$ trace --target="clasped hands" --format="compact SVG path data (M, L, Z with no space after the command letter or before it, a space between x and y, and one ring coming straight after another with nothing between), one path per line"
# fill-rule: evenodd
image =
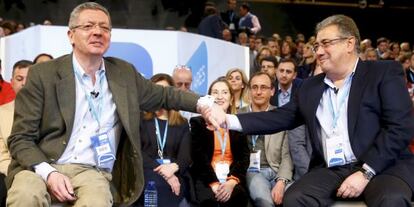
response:
M211 105L213 106L202 105L197 107L198 114L199 113L200 113L206 121L208 125L208 128L211 130L222 128L227 128L225 127L226 123L226 114L221 107L216 104Z
M179 169L178 165L175 163L170 163L168 164L162 164L155 168L154 171L155 172L156 172L164 178L170 186L172 190L173 193L178 196L180 193L180 184L179 180L175 175L175 174Z
M212 190L215 195L216 200L219 202L227 202L230 198L232 194L234 188L237 184L236 180L230 179L225 182L220 184L216 184L211 187Z

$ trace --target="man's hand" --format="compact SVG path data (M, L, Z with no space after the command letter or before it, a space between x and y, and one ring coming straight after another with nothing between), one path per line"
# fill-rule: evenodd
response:
M167 182L170 186L172 190L173 193L177 196L179 196L180 192L180 183L178 179L175 175L172 175L167 181Z
M177 164L175 163L171 163L167 164L162 164L155 168L154 171L161 175L165 180L167 180L173 176L176 171L177 173L178 169L179 169Z
M285 184L282 180L278 180L273 188L271 192L271 194L273 201L276 205L281 205L283 200L284 192L285 188Z
M230 198L232 194L234 188L237 184L238 183L234 180L230 179L224 183L220 184L217 190L216 197L217 201L222 202L227 202Z
M360 196L362 192L363 192L369 181L370 180L366 179L361 171L357 171L345 179L339 188L337 192L337 197L348 198L354 198Z
M50 193L60 202L71 202L76 200L77 199L74 193L73 187L72 186L68 177L56 171L50 173L47 179L47 186L49 193Z
M202 115L208 124L210 124L215 128L213 129L218 129L226 123L226 114L221 107L216 104L214 104L210 107L199 107L199 111ZM226 127L221 127L224 128Z

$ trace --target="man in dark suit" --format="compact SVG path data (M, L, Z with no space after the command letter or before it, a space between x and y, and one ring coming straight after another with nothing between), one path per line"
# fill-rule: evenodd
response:
M236 13L235 11L237 3L237 1L235 0L227 0L227 8L228 8L225 12L221 12L220 14L221 18L227 25L232 35L232 42L236 42L237 37L238 33L238 29L239 17Z
M343 15L336 15L326 18L316 26L317 36L314 48L324 73L305 80L294 99L284 106L273 111L237 115L237 117L227 115L229 129L238 129L249 134L267 134L293 128L305 123L308 127L313 150L309 172L291 186L287 191L283 202L283 206L329 206L337 199L350 199L361 198L370 206L410 206L414 187L414 155L409 151L408 146L414 134L414 122L412 114L412 104L406 89L401 64L391 61L364 62L359 60L358 53L360 38L358 28L352 19Z
M98 3L88 2L75 7L70 16L68 36L74 52L48 62L35 65L30 70L26 85L20 91L15 104L15 116L12 132L8 142L12 158L8 173L7 184L9 188L7 202L7 206L50 206L52 200L81 206L94 206L131 205L140 195L144 185L140 139L140 112L145 111L154 111L162 108L195 111L198 98L195 94L180 92L172 87L166 88L155 85L141 76L131 64L115 58L102 58L109 46L111 34L111 23L108 11Z

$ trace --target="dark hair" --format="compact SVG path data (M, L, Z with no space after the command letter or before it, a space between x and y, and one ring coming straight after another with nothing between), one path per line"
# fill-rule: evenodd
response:
M151 82L155 83L161 81L166 81L170 86L174 86L174 82L171 76L167 74L163 73L158 73L160 74L156 74L150 78Z
M347 16L341 14L339 15L334 15L329 17L325 19L321 22L317 24L315 31L316 31L316 34L321 30L327 27L332 25L336 25L338 28L340 34L346 37L352 36L355 37L356 43L355 41L355 46L356 52L360 52L360 44L361 40L359 31L357 26L353 19Z
M273 63L275 68L277 68L279 63L275 57L273 56L267 56L263 58L260 60L260 65L262 65L262 62L265 61L271 62Z
M243 7L241 8L248 10L246 11L250 11L250 6L247 2L243 2L240 7Z
M275 89L275 79L271 77L268 73L259 71L255 73L250 77L248 85L250 89L251 82L253 78L259 76L263 75L267 76L270 79L271 85L272 90L274 87Z
M383 42L384 42L388 43L388 39L384 37L381 37L377 39L377 43L376 44L378 45Z
M185 124L187 123L187 120L183 117L181 115L178 111L172 110L168 110L168 122L169 126L175 126ZM174 82L171 76L167 74L163 73L153 75L150 80L154 83L162 81L166 81L170 87L173 86L174 86ZM155 117L155 113L151 112L145 112L144 115L143 119L145 120L149 120L154 118Z
M37 63L38 59L43 56L46 56L50 58L50 59L54 59L52 55L46 53L42 53L38 55L34 58L33 63Z
M282 58L279 63L279 65L282 63L292 63L294 66L294 71L297 72L297 65L294 59L290 58Z
M34 62L27 60L19 60L21 61L17 61L13 66L12 76L14 75L15 71L15 70L28 67L34 64L32 63Z

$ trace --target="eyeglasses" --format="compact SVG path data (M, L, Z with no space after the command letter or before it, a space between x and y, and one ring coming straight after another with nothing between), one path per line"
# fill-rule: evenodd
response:
M262 65L261 67L262 69L267 68L275 68L275 66L269 65Z
M105 24L91 23L86 23L88 24L77 25L72 27L71 29L80 29L87 32L91 31L96 28L98 28L102 31L106 33L107 33L111 32L111 28L110 26Z
M191 68L189 66L185 65L177 65L175 66L173 71L180 70L187 70L191 71Z
M324 49L332 45L336 44L336 42L345 40L351 37L338 37L340 38L329 39L325 39L320 42L321 43L316 42L313 46L313 49L312 49L314 53L316 53L321 45L323 49Z
M257 92L259 90L261 91L265 91L271 89L271 87L264 85L259 85L261 86L255 85L251 86L250 88L253 92Z

